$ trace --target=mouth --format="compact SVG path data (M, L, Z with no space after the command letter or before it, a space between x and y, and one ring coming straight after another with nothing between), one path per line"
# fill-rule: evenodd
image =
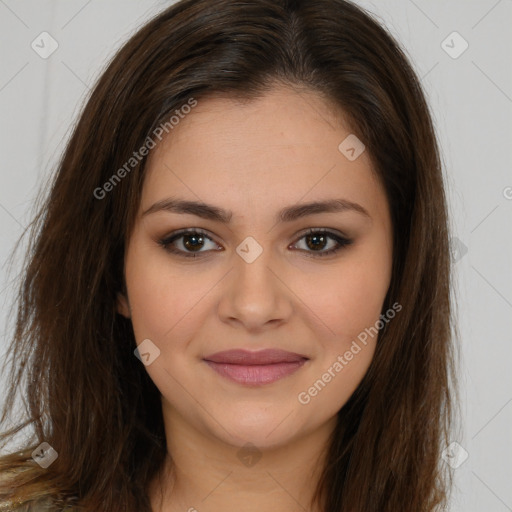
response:
M258 386L271 383L281 379L294 373L302 367L309 358L303 355L285 351L273 349L261 350L256 352L239 349L219 352L206 357L203 359L209 367L225 378L243 385L252 386Z

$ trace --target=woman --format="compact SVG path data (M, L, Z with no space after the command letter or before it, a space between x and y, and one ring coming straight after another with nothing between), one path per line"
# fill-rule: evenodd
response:
M20 291L8 400L2 420L12 413L13 396L23 377L29 406L17 429L4 430L4 443L25 425L33 425L36 434L26 449L1 457L1 497L6 506L96 511L252 510L385 512L446 510L451 476L439 454L449 441L454 396L454 347L451 336L450 271L447 211L438 146L424 95L410 64L392 37L362 9L344 0L251 0L185 0L171 6L145 25L121 48L99 80L71 136L48 197L34 221L29 256Z

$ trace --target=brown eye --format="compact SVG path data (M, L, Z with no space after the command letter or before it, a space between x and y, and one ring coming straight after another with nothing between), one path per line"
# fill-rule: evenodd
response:
M180 256L193 258L202 256L203 253L207 253L213 250L216 251L223 250L215 247L220 247L206 233L199 229L187 229L176 232L158 242L166 251ZM353 240L347 238L335 233L329 231L318 229L311 229L298 240L305 240L305 247L299 249L303 252L309 253L308 256L327 256L335 253L344 247L353 243ZM210 241L214 247L207 248ZM296 246L297 242L292 247Z
M181 255L185 257L197 257L195 256L213 249L201 250L207 245L207 241L214 243L212 239L200 230L183 230L163 239L159 241L159 244L164 247L164 249L171 253Z
M305 240L306 249L300 249L314 254L312 256L323 256L332 255L344 247L353 243L353 240L344 237L332 232L324 230L318 230L310 229L307 233L300 238L300 240ZM324 249L330 245L331 247L327 250ZM329 244L329 239L332 242Z

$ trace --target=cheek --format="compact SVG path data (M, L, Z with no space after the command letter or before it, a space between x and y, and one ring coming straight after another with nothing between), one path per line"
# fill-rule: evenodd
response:
M174 272L169 264L168 257L163 249L153 247L155 242L138 241L135 234L133 243L128 253L125 264L125 272L131 310L131 319L136 339L140 342L147 337L161 347L166 336L173 330L179 319L187 313L199 299L201 290L193 283L194 279L191 273L186 271Z
M306 423L313 427L318 423L326 420L336 415L348 401L364 377L372 360L375 346L375 341L370 342L365 345L357 341L353 344L348 344L347 351L334 351L322 366L321 370L301 389L296 398L299 405L299 414L307 419ZM352 354L349 361L346 357L348 353Z
M131 309L131 320L135 337L138 343L148 338L161 349L162 360L172 367L183 365L187 356L187 347L194 340L214 308L216 294L215 286L220 283L224 270L219 272L200 265L188 264L177 264L165 250L155 246L155 241L140 240L133 244L125 263L125 269Z
M205 281L199 282L191 276L177 275L157 271L157 266L138 272L131 282L130 295L130 301L132 309L132 322L136 339L150 338L160 345L166 344L169 339L181 339L184 335L183 330L190 320L197 316L198 306L210 287ZM180 332L180 337L176 336L176 332Z
M347 265L340 271L335 278L325 279L324 286L316 288L308 297L312 308L335 335L329 334L317 337L318 347L318 357L297 397L298 402L311 420L333 416L345 405L364 377L372 361L378 337L378 322L388 285L387 269L377 265L372 268L361 264Z
M373 254L366 248L361 248L337 264L312 270L311 263L307 263L307 268L298 268L299 272L289 276L292 288L306 308L298 307L305 314L310 316L313 323L324 328L331 347L332 336L346 340L356 336L367 327L374 324L378 319L389 282L389 272L390 262L380 254ZM128 284L134 331L138 341L147 338L165 341L172 332L174 340L178 331L186 337L182 331L192 322L197 326L198 315L206 311L208 299L214 295L212 288L222 275L211 271L202 272L193 265L171 265L165 250L157 251L148 242L133 245L126 262L126 279Z
M298 396L298 401L312 413L323 416L336 413L348 400L364 377L373 358L378 337L378 323L389 284L391 263L390 256L374 257L359 253L347 258L342 265L328 275L316 274L315 285L307 295L310 308L330 330L323 330L326 335L317 337L319 348L317 353L319 358L309 375L309 380L301 390L303 396Z
M378 320L389 284L389 272L386 263L373 261L364 261L355 255L336 268L324 273L316 273L314 277L305 275L299 294L312 312L320 319L330 334L329 338L346 340L355 337L366 328L373 324Z

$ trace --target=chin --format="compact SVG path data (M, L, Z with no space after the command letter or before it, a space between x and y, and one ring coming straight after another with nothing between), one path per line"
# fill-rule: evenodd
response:
M231 416L229 421L227 421L227 415L222 416L226 419L223 423L226 427L226 431L217 424L213 425L215 429L214 435L228 444L241 448L250 443L262 450L273 448L287 444L297 436L298 432L298 424L289 411L276 414L270 414L255 407L252 411L248 407L237 411Z

